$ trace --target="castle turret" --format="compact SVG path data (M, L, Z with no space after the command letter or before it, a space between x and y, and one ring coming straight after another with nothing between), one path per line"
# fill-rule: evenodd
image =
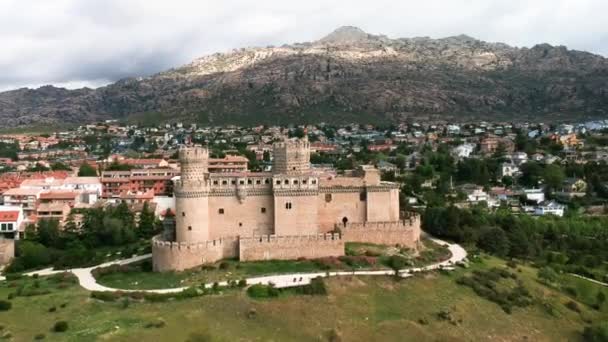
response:
M310 143L306 137L302 139L290 139L282 142L278 142L273 145L273 154L274 158L273 165L273 173L278 174L292 174L305 173L310 170Z
M174 191L176 199L176 242L203 242L209 240L208 194L209 190L208 164L209 154L208 149L198 146L196 147L181 147L179 151L179 159L181 166L181 178L175 181Z

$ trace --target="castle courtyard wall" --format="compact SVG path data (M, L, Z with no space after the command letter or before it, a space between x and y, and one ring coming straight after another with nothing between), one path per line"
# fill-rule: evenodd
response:
M342 238L346 242L352 242L369 243L385 245L397 245L413 249L416 249L420 240L420 220L418 215L402 221L384 222L370 222L354 224L348 224L340 229Z
M152 247L153 265L154 271L160 272L171 271L181 271L202 265L203 264L212 263L222 259L238 257L238 238L234 237L198 243L182 243L163 241L158 236L152 239Z
M344 241L340 238L339 234L318 234L320 235L300 236L263 236L251 238L240 239L239 244L239 259L242 261L265 260L293 260L301 258L313 259L327 257L336 257L344 255Z

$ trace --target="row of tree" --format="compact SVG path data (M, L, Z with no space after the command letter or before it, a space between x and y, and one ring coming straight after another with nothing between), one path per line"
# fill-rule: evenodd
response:
M71 215L62 228L57 220L40 220L36 226L30 225L26 230L26 238L17 242L16 257L8 268L8 272L18 272L28 269L52 265L59 267L73 267L86 265L97 262L104 257L108 250L120 248L132 245L138 241L147 241L161 230L161 224L146 202L138 219L125 203L114 206L88 209L82 211L83 218L81 226L77 226Z
M422 228L433 235L466 244L474 245L492 254L502 257L511 257L553 264L557 267L565 267L571 271L598 278L597 270L603 268L608 256L608 217L575 216L564 218L547 216L535 217L514 214L507 210L498 210L492 213L480 206L469 209L461 209L454 206L428 208L423 215Z

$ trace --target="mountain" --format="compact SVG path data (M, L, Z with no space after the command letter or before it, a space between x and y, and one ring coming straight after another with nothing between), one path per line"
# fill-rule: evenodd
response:
M382 35L372 35L354 27L342 27L317 41L272 47L243 48L202 57L186 65L147 77L124 79L102 88L69 90L47 86L36 89L21 89L0 93L0 120L10 127L44 123L78 123L110 118L167 119L217 124L228 123L255 124L259 123L328 122L358 121L363 122L387 122L411 117L466 118L475 117L484 119L525 117L531 119L570 118L607 115L608 109L608 60L601 56L542 43L531 48L519 48L500 43L489 43L464 35L435 39L425 37L392 39Z

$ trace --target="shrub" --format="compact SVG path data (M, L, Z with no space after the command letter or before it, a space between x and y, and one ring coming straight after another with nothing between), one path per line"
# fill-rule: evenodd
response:
M603 322L592 326L585 327L583 335L585 341L596 342L604 342L608 341L608 322Z
M559 275L550 267L547 266L540 269L539 268L538 274L538 278L549 283L555 283L559 280Z
M34 336L35 341L36 340L41 340L45 339L46 335L41 333Z
M247 290L248 295L253 298L267 298L276 297L279 295L279 291L272 285L255 284L255 285L250 286Z
M569 295L576 298L578 295L576 288L572 287L564 287L563 290Z
M300 287L296 289L296 292L299 293L310 295L326 295L327 291L323 278L319 277L315 277L317 278L312 279L310 283L310 284Z
M103 301L111 302L115 301L121 297L121 293L117 292L99 291L92 291L90 297L96 299Z
M387 261L387 265L396 272L402 269L406 266L407 266L408 260L405 258L401 256L396 255L392 255Z
M239 279L237 286L241 288L242 288L246 287L247 283L246 279L241 279L240 281Z
M160 319L155 322L151 322L146 324L144 327L147 328L163 328L166 324L167 323L163 320Z
M12 303L10 301L4 300L0 300L0 311L7 311L11 309L12 307Z
M12 300L16 295L15 293L9 293L7 297L8 300Z
M251 308L248 310L247 317L247 318L252 319L256 317L257 315L257 310L255 308Z
M124 309L128 308L130 304L130 302L129 297L126 297L122 299L121 304L121 308Z
M222 270L226 270L230 268L230 264L227 262L224 261L219 264L219 269Z
M68 330L68 322L66 321L59 321L54 324L53 329L54 332L64 332Z
M53 306L49 308L48 311L49 312L56 312L57 308L54 306Z
M568 301L565 305L567 308L575 312L580 313L581 311L579 306L576 302L572 301Z

